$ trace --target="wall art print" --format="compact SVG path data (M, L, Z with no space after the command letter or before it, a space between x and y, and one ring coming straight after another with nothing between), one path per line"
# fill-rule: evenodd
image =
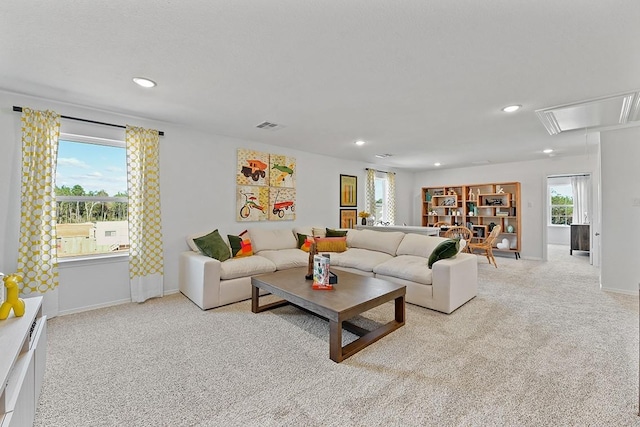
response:
M268 186L270 181L269 153L260 152L246 149L237 149L237 160L236 183L239 185L253 185Z
M340 207L357 207L357 176L346 175L340 174Z
M269 220L276 221L295 220L296 198L296 177L295 173L296 165L296 159L290 156L268 153L245 149L237 149L237 161L236 180L237 184L236 199L236 221L262 221Z
M354 228L357 223L357 209L340 209L340 228Z
M240 222L245 221L264 221L269 219L269 187L261 186L237 186L236 197L236 220Z
M278 187L295 188L295 176L296 162L295 158L283 155L270 154L269 161L270 187Z
M284 220L295 220L295 212L296 190L292 188L269 187L269 220L277 221Z

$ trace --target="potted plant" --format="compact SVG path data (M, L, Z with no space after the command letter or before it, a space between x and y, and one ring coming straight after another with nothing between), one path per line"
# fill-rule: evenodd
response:
M363 225L367 225L367 219L370 215L371 214L365 211L360 211L358 214L358 215L361 219L361 224Z

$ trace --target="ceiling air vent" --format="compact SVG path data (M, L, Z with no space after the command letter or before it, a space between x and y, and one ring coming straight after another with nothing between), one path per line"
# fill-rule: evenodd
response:
M274 123L266 121L265 121L255 126L260 129L271 130L273 131L278 130L284 127L285 126Z
M391 154L385 153L387 154L376 154L375 157L380 158L387 158L392 156L392 154Z

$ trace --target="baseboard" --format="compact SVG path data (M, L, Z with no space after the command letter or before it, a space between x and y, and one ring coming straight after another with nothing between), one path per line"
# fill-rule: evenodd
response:
M66 310L62 310L58 312L58 316L62 316L66 315L79 313L87 311L119 305L132 302L130 298L128 299L117 300L113 301L87 306Z
M57 316L61 316L89 311L102 308L110 307L127 303L131 303L131 299L121 299L123 300L118 300L77 308L61 311L58 312ZM164 296L179 293L179 289L173 289L171 290L164 291Z
M638 296L638 291L632 291L625 289L609 288L601 285L601 290L607 292L617 293L622 294L634 296Z

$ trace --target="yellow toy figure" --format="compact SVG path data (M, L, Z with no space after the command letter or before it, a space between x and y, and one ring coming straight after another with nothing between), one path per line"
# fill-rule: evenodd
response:
M6 294L6 300L0 307L0 320L5 320L9 315L12 308L16 317L20 317L24 315L25 311L25 304L23 300L18 297L18 283L22 281L22 276L15 274L3 277L4 285L7 289Z

